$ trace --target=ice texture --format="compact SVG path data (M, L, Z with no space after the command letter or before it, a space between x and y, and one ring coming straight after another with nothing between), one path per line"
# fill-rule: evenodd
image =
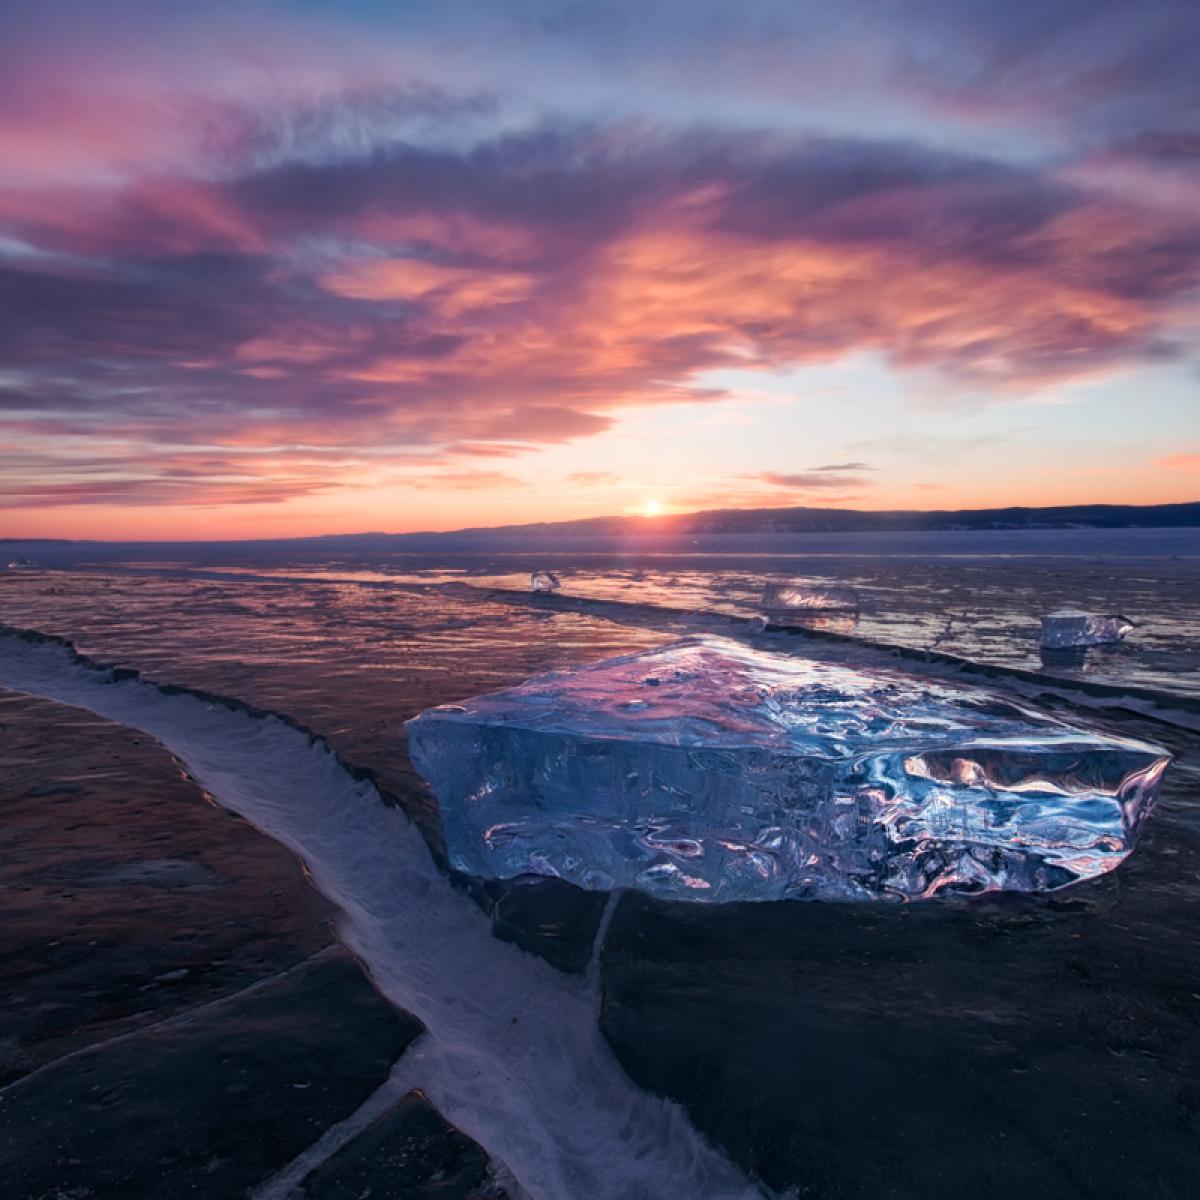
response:
M886 668L857 668L757 650L725 639L701 638L530 680L518 687L425 711L408 723L409 752L441 804L448 852L454 867L477 876L552 875L593 890L630 886L659 896L704 901L926 897L942 891L1045 890L1110 871L1129 853L1170 756L1155 745L1098 735L984 690L953 686Z
M838 612L857 613L859 609L858 595L853 588L798 581L768 583L765 588L762 605L764 611L774 624L786 623L789 618L820 613Z
M1117 643L1136 625L1126 617L1118 614L1100 614L1061 610L1042 617L1041 644L1044 649L1065 649Z
M547 593L560 590L562 584L555 573L547 571L534 571L530 577L530 591L537 593Z

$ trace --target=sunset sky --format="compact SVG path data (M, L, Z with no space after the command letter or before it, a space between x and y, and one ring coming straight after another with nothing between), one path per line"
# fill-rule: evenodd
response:
M573 0L263 1L6 0L0 33L0 536L225 537L422 529L726 506L947 507L1200 500L1200 5L1194 0L837 0Z

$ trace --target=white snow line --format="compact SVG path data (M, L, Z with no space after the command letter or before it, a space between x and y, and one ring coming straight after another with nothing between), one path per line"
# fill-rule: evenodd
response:
M478 909L440 874L417 830L365 780L356 781L326 745L277 718L252 715L184 692L166 694L156 686L79 663L61 646L0 635L0 686L84 708L153 736L187 765L188 772L215 798L297 853L306 862L317 888L345 913L339 935L367 966L381 992L426 1025L419 1056L427 1098L447 1119L508 1166L531 1200L660 1200L664 1196L687 1196L691 1200L739 1200L766 1194L702 1139L678 1105L645 1093L628 1079L597 1027L591 988L493 936Z
M601 999L601 951L612 920L624 891L614 889L610 891L593 939L590 957L586 974L590 989L594 995L598 1015Z

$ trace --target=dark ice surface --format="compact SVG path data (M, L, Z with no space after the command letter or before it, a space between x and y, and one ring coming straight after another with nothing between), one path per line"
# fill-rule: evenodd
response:
M291 853L207 800L154 740L74 708L0 691L0 1012L0 1085L71 1051L151 1024L291 968L331 944L331 908L310 889Z
M377 995L359 965L333 943L331 906L314 892L291 853L207 799L154 740L77 709L0 690L0 1194L7 1200L163 1200L179 1196L236 1196L280 1170L374 1092L422 1026ZM407 1185L457 1171L464 1181L481 1174L481 1152L428 1107L408 1105L400 1129ZM343 1152L346 1161L361 1153L352 1139ZM322 1196L355 1196L329 1187Z
M269 980L260 988L233 994L195 1016L153 1026L115 1042L103 1043L16 1084L0 1104L0 1157L7 1200L73 1197L154 1200L190 1195L234 1198L267 1178L315 1142L330 1125L349 1116L385 1078L390 1066L420 1029L375 994L355 962L339 950Z
M1108 733L1160 742L1177 755L1138 847L1119 871L1053 895L947 900L868 908L785 903L698 909L624 895L602 940L603 1031L633 1080L680 1101L701 1132L772 1187L799 1197L1160 1198L1193 1197L1200 1137L1200 925L1200 734L1141 715L1144 703L1109 701L1104 709L1049 691L1040 700ZM402 566L398 563L275 563L281 576L325 572L313 583L262 581L263 566L244 562L242 579L172 577L105 570L0 576L0 622L64 635L97 659L285 713L327 737L348 762L372 771L440 853L440 815L406 760L401 723L424 708L515 684L536 673L650 647L695 630L700 619L665 610L707 606L715 569L628 563L596 567L597 588L627 581L638 604L574 610L552 598L508 598L460 581L521 573L524 562ZM764 572L823 574L871 596L879 642L947 645L964 656L1039 671L1036 613L1062 606L1116 608L1148 624L1098 670L1086 663L1057 673L1197 696L1196 562L1183 559L1005 562L867 561L723 567L722 585L759 588ZM512 891L466 880L498 935L571 971L585 968L602 908L564 885L514 884ZM93 1118L79 1092L46 1086L18 1125L0 1102L0 1130L18 1131L18 1149L48 1138L71 1138ZM289 1052L275 1041L245 1069L281 1103L309 1094L278 1073ZM367 1008L376 1073L405 1040L402 1020ZM119 1103L98 1127L163 1161L152 1122L124 1125ZM317 1045L318 998L271 1021ZM794 652L854 654L858 649L797 638ZM969 601L982 617L970 628L945 620ZM659 576L676 604L635 595ZM42 786L45 764L24 767L23 787ZM94 1190L98 1200L136 1194L112 1184ZM166 842L137 852L148 859L170 859ZM151 1054L132 1063L140 1073L160 1069ZM173 1063L200 1061L173 1044ZM563 570L565 593L580 582Z
M483 1200L494 1197L499 1200L501 1193L489 1187L487 1176L488 1159L478 1145L446 1124L420 1093L409 1093L353 1140L302 1180L304 1200Z

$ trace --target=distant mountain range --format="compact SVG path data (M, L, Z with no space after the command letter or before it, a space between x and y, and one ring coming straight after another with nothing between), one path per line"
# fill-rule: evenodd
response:
M805 507L713 510L656 517L624 516L461 530L455 534L476 537L487 534L523 537L549 536L556 537L710 534L807 534L823 532L866 532L962 530L966 531L1091 528L1159 528L1200 526L1200 502L1148 506L1091 504L1074 506L922 511L914 510L876 511Z
M1073 506L921 511L915 510L876 511L804 507L714 510L654 517L612 516L566 521L472 528L443 532L390 533L379 531L282 539L217 540L185 543L198 548L230 546L343 550L421 550L434 547L482 549L519 543L530 549L542 544L595 540L619 544L660 542L699 537L744 539L831 533L905 533L1091 529L1200 528L1200 501L1196 502L1147 506L1090 504ZM0 544L39 546L46 553L87 549L178 546L182 543L87 542L64 539L26 539L2 537Z

